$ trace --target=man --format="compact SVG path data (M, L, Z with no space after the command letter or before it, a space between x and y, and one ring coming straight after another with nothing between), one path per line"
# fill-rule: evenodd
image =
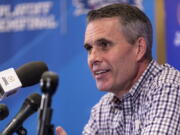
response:
M85 127L83 133L85 135L179 135L180 133L180 72L167 64L159 65L156 61L152 60L151 50L152 46L152 26L147 16L142 11L135 7L125 4L112 4L99 9L90 11L87 18L88 22L85 35L85 44L84 46L88 53L88 64L93 75L96 81L97 88L103 91L109 92L101 98L98 104L97 104L92 108L90 120ZM66 135L65 131L59 126L56 131L60 135Z

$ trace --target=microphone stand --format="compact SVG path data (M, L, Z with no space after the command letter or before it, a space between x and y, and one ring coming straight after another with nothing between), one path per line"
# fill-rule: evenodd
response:
M54 126L54 125L50 123L53 110L52 109L50 106L51 102L51 96L48 95L50 94L43 94L42 97L42 102L41 102L44 107L42 109L40 106L39 119L39 130L38 135L54 135L54 130L53 132Z
M58 77L55 73L51 72L47 71L49 72L44 72L41 78L40 83L43 95L42 93L42 97L41 102L39 113L38 130L38 135L54 135L54 125L49 122L51 122L51 118L52 114L53 111L51 107L52 99L52 95L54 94L58 84Z

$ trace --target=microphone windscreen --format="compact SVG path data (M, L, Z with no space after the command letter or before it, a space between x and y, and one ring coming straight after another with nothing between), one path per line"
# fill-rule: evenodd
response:
M31 95L27 98L25 100L20 110L16 115L10 122L3 131L2 134L3 135L11 135L17 131L17 129L18 129L22 126L24 121L30 116L37 111L40 106L41 100L41 96L37 93L35 93ZM21 134L23 134L22 132Z
M27 104L31 106L32 110L37 111L40 106L41 102L41 97L38 93L34 93L27 98L26 99L23 106L27 106Z
M34 85L40 82L41 77L44 72L47 71L48 71L48 67L47 66L44 62L38 61L34 62L32 62L25 64L16 70L17 75L19 78L22 84L22 87L26 87Z
M40 85L43 93L49 93L50 95L54 94L58 85L59 79L58 75L56 73L49 71L43 73L40 81Z

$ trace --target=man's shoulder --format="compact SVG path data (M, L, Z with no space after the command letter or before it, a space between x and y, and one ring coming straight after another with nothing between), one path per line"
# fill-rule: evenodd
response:
M144 83L141 83L142 85L143 86L139 88L144 90L142 90L142 95L146 95L145 97L149 95L152 96L152 94L157 94L157 92L166 92L170 91L170 88L176 90L180 88L180 71L176 69L170 65L166 63L161 65L156 62L157 61L152 61L149 66L144 77Z
M172 65L167 64L163 64L162 66L161 64L161 70L154 79L154 82L157 82L158 85L162 85L166 84L171 85L169 84L180 85L180 71L171 66Z
M144 92L148 95L150 96L155 95L159 93L169 93L170 91L173 92L180 92L180 71L176 69L170 65L169 64L165 64L161 65L155 64L153 71L153 72L150 73L149 81L145 84L147 88L146 89Z

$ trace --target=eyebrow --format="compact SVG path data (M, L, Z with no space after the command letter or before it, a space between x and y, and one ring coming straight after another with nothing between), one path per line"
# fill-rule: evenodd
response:
M111 44L113 43L113 42L105 38L99 38L101 39L97 39L95 42L95 44L98 44L104 42ZM92 46L91 45L90 43L86 43L85 42L84 47L88 46Z
M105 38L101 38L95 41L96 45L97 44L104 42L111 44L113 43L113 42Z

